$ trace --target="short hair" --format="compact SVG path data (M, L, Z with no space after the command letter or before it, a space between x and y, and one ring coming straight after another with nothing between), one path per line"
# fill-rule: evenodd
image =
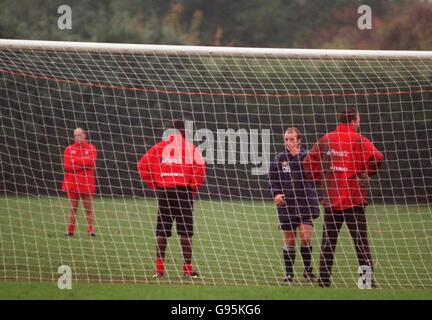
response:
M356 108L347 108L339 114L339 123L348 124L352 122L350 121L356 120L359 113L358 112Z
M301 133L299 129L295 127L290 127L286 129L284 133L284 134L288 132L295 132L297 135L297 139L300 140L301 140Z
M185 136L185 120L181 118L180 118L173 120L173 128L179 131L184 138Z
M76 131L82 131L80 132L84 133L84 135L87 135L86 131L80 127L76 127L78 128L74 129L74 135Z

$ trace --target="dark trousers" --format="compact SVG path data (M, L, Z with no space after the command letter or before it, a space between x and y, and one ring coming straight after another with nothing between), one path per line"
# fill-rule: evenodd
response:
M359 266L365 265L369 266L373 269L370 247L369 246L367 232L367 224L365 210L364 206L359 206L341 211L336 211L329 209L325 209L323 232L320 257L320 278L325 281L330 281L332 268L339 232L344 222L346 223L354 243L355 249L357 256Z
M193 237L193 226L194 222L193 215L193 202L192 191L187 187L174 187L176 188L163 189L159 189L157 194L158 198L159 209L157 218L156 231L156 237L170 237L172 233L172 226L175 220L177 228L177 235L184 236Z

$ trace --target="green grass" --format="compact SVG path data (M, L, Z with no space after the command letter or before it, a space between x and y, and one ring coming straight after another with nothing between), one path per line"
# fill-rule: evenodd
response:
M398 299L415 299L420 300L424 299L432 300L432 289L392 289L362 290L350 288L332 288L328 289L314 288L261 287L249 286L236 287L230 286L155 285L131 284L74 284L71 290L59 290L56 284L42 283L8 283L3 284L0 288L0 299L53 299L57 300L86 299L136 299L169 300L173 299L190 300L214 299L221 300L306 300L311 299L330 300L334 299L345 300Z
M95 198L97 238L91 239L87 238L84 214L80 207L77 235L69 240L65 236L68 199L55 197L0 197L0 297L55 298L56 294L61 298L100 298L123 297L158 298L166 297L205 298L221 298L224 294L229 298L271 298L280 299L301 297L328 298L381 298L430 296L432 287L432 209L427 206L370 206L368 210L369 230L376 270L376 279L382 289L372 292L357 289L357 264L352 242L344 225L339 239L333 276L335 290L327 291L311 287L300 279L302 265L300 255L297 255L296 270L299 279L293 288L280 287L283 270L281 258L282 240L273 203L260 201L196 201L195 209L194 265L203 278L191 285L181 277L182 258L177 235L169 240L167 255L167 277L158 282L152 279L155 246L154 229L157 208L155 200L140 198ZM63 264L71 266L75 288L69 292L61 292L55 285L58 267ZM322 217L316 221L314 240L314 264L318 263ZM111 293L99 290L106 287Z

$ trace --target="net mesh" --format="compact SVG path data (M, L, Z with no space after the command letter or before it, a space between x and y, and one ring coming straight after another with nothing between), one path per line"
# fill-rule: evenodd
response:
M67 49L45 50L1 47L0 52L0 109L1 113L0 190L0 280L50 281L58 279L57 269L61 265L70 265L75 280L93 282L142 282L183 283L181 250L176 232L169 240L166 258L167 277L153 281L157 203L154 192L144 186L137 171L137 161L151 146L160 141L174 118L184 117L190 121L192 143L200 146L207 161L206 182L197 195L194 212L193 264L201 277L194 284L275 286L282 284L284 269L281 252L283 245L276 209L272 201L266 176L271 158L284 149L283 134L287 127L296 126L301 132L303 145L309 149L324 133L335 130L338 112L351 105L362 114L360 132L371 140L386 157L385 164L369 183L368 227L377 282L384 287L432 287L432 213L430 205L432 198L431 140L432 136L432 58L360 57L273 56L263 53L246 55L169 53L159 50L152 52L102 52ZM73 142L73 130L78 127L86 128L89 140L98 150L96 166L97 193L93 200L95 215L96 239L87 238L84 208L79 206L77 232L74 238L65 238L69 202L61 190L64 148ZM339 238L333 273L334 286L355 287L358 281L357 260L349 233L344 225ZM322 216L315 221L313 240L313 266L317 271L322 230ZM302 260L298 250L295 266L299 287L307 284L301 280Z

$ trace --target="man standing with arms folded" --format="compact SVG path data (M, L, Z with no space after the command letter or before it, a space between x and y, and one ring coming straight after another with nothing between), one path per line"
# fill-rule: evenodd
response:
M289 284L293 283L294 277L293 269L296 253L295 247L297 232L299 230L301 241L301 247L300 252L303 260L304 268L303 276L309 282L316 282L316 278L312 271L312 246L313 220L317 218L320 212L318 195L313 182L304 178L303 173L303 160L307 154L307 150L301 148L301 138L300 131L296 128L292 127L287 129L284 134L284 140L285 150L277 155L271 163L268 176L270 188L277 210L284 241L283 256L286 274L283 281Z
M331 283L331 271L338 237L341 226L345 221L353 240L359 265L369 267L372 273L373 267L371 253L368 241L366 216L365 209L367 205L366 186L369 177L377 172L384 160L383 154L377 150L373 143L357 131L360 125L360 115L355 108L351 108L339 114L339 123L336 130L325 135L315 144L304 161L305 176L321 184L323 192L322 204L325 209L323 232L320 259L320 271L319 286L324 287L329 287Z
M171 235L172 224L176 220L177 233L180 237L184 261L183 268L183 276L191 278L197 278L198 274L192 270L192 260L193 212L194 197L199 187L205 182L205 162L199 149L185 139L185 123L183 119L174 120L174 128L178 133L169 136L167 140L159 143L152 147L140 160L138 164L138 171L144 183L151 189L156 189L159 209L157 218L156 235L157 246L156 251L156 262L154 278L159 278L165 275L165 254L168 239Z
M65 149L63 163L65 172L62 187L62 191L67 193L71 206L69 217L69 222L66 236L70 237L74 235L77 211L80 199L82 199L86 213L87 223L87 232L89 236L95 236L94 223L94 215L93 211L92 198L95 192L95 173L94 173L97 154L96 148L86 140L86 132L80 128L74 129L74 143Z

